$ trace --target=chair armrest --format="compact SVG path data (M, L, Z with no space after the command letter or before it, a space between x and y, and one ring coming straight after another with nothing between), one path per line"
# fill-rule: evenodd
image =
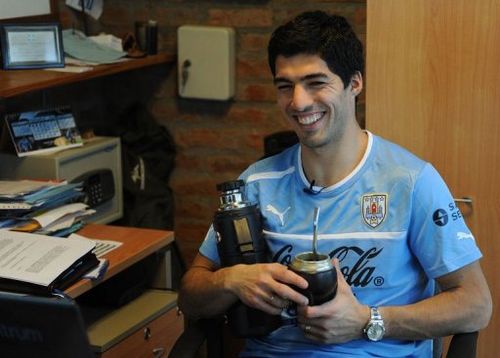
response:
M476 357L477 341L478 335L478 331L474 332L455 334L451 340L446 358L472 358Z
M191 320L187 321L185 330L176 341L168 357L169 358L191 358L196 357L198 352L205 341L206 341L207 353L206 358L219 358L223 357L222 332L223 318L211 318L209 319Z

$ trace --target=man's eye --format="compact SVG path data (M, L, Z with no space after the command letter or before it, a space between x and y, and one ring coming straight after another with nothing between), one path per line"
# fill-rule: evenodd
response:
M314 87L321 87L325 85L326 83L322 81L314 81L309 83L309 86Z
M279 91L284 91L288 90L292 88L292 85L288 84L281 84L276 86Z

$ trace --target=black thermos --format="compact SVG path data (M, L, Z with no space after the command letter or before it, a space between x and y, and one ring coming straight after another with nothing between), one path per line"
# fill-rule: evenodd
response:
M217 246L222 268L239 264L250 264L270 262L267 246L262 235L262 225L260 212L257 205L246 201L244 190L245 184L243 180L223 182L217 185L220 197L220 205L215 214L213 223L217 238ZM270 315L262 311L249 307L239 301L228 310L228 322L233 332L239 337L253 337L268 334L277 328L281 322L279 316Z

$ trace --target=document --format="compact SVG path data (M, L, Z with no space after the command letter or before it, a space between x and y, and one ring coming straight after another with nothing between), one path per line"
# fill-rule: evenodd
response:
M101 64L106 64L119 62L119 61L128 54L123 51L117 51L112 48L99 44L96 42L91 40L78 30L67 29L62 31L64 50L66 54L81 61L86 61Z
M46 228L50 225L57 223L61 223L62 219L66 218L70 221L66 227L71 226L73 223L75 218L86 215L85 212L88 207L89 206L83 203L77 202L60 206L33 217L33 219L39 224L41 228ZM87 214L95 213L93 211Z
M66 5L76 10L81 11L82 7L82 1L83 1L84 12L88 14L96 20L101 16L103 9L103 0L70 0L66 0Z
M85 255L94 249L95 243L90 240L71 238L60 238L41 235L16 232L5 230L0 230L0 278L15 280L21 282L26 282L43 286L48 286L76 262Z
M0 197L5 198L16 198L24 195L30 193L37 191L55 184L55 182L46 181L24 180L0 180Z

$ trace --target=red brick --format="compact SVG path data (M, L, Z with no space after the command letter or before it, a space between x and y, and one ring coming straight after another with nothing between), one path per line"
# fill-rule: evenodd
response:
M267 59L260 58L256 59L252 58L247 58L238 60L237 65L237 69L236 74L238 79L262 79L270 81L272 80L272 78Z
M211 9L208 11L209 17L208 23L211 25L223 26L246 27L267 27L272 26L272 21L273 17L272 10L265 8L255 8L251 9Z
M238 87L237 95L237 99L245 101L276 102L276 91L274 87L271 83L267 84L261 83L263 84L252 83L254 84L243 84Z
M239 47L240 51L267 51L268 41L269 43L270 34L244 33L239 36Z
M196 11L190 6L175 6L177 7L159 8L155 9L155 16L158 20L160 26L167 26L176 27L184 25L203 24L206 20L206 13L198 7Z

